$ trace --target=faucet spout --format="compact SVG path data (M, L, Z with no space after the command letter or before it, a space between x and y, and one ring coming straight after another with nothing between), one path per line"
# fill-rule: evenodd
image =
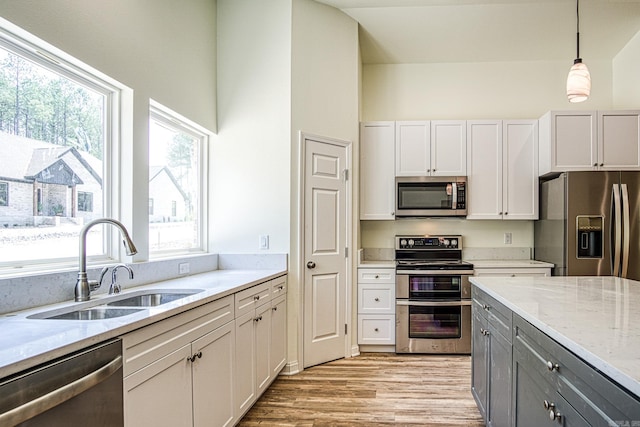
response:
M101 282L93 281L87 279L86 268L86 239L89 229L98 224L110 224L119 229L127 255L133 255L137 253L137 250L124 225L120 222L116 220L108 218L100 218L88 223L81 229L79 241L79 268L78 275L75 287L75 302L89 301L90 297L90 292L96 289L100 286Z

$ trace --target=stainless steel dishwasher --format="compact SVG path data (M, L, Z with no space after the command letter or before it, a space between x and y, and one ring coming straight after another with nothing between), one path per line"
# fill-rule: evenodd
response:
M90 425L97 427L114 427L123 426L123 402L122 345L120 340L112 340L54 360L4 379L0 380L0 426L19 426L66 427Z

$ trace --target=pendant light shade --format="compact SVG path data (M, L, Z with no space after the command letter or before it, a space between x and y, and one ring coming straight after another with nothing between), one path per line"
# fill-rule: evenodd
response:
M590 94L591 86L591 80L589 70L580 57L579 49L580 45L579 20L579 0L576 0L577 30L576 44L577 48L577 54L573 65L570 70L567 80L567 95L569 102L575 103L587 100Z

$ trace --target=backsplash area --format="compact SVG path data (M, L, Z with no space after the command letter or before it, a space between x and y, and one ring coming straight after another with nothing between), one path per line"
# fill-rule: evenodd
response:
M287 254L266 254L262 255L242 254L207 254L190 256L182 258L135 263L129 264L134 272L134 279L129 279L123 272L119 282L124 290L128 288L195 274L221 269L244 269L249 270L268 269L287 270ZM30 308L72 300L74 296L74 288L77 276L77 269L58 272L0 279L0 315ZM86 269L90 279L97 279L100 273L101 267L94 267ZM92 294L102 294L108 291L110 279L106 277L102 286ZM179 265L183 263L189 263L189 274L179 274Z

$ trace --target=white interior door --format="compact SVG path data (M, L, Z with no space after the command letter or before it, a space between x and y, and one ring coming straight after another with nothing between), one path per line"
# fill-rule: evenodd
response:
M347 298L346 257L347 232L346 221L347 211L346 207L347 149L345 145L312 139L305 137L304 142L305 149L304 194L304 341L304 367L310 366L345 357L346 321Z

